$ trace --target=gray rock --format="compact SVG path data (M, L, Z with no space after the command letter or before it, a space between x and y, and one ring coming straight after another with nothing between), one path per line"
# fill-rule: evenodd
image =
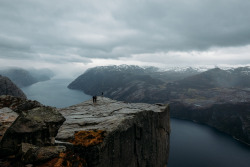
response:
M59 131L55 139L63 141L69 141L75 145L75 152L78 152L87 162L88 166L103 167L128 167L126 166L135 167L143 166L156 167L161 167L166 165L167 163L169 147L170 123L169 118L169 107L164 105L153 105L142 103L124 103L102 97L97 97L97 103L93 104L91 100L77 105L62 109L58 109L66 119L66 120L59 130Z
M18 116L18 114L10 109L6 107L1 109L0 110L0 143L2 139L2 138L4 135L6 131L12 124L16 119Z
M6 131L4 136L1 141L0 145L0 149L1 155L7 155L16 154L19 148L21 143L29 143L38 146L43 146L50 145L54 144L56 134L59 128L66 119L58 112L57 112L55 108L49 107L38 107L40 108L35 108L25 113L19 115L15 122Z
M36 101L28 100L24 98L17 97L8 95L4 95L0 96L0 108L8 107L9 108L18 113L21 113L32 109L38 107L42 107L43 105Z
M59 156L59 153L65 152L66 151L66 147L64 146L52 146L38 147L34 145L27 143L22 143L21 146L20 152L21 160L26 164L30 164L34 163L43 162Z

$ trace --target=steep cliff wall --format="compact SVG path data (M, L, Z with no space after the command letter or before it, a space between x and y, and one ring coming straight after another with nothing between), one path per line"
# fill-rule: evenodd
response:
M170 124L169 117L169 110L168 106L153 105L140 103L128 104L100 97L94 105L91 100L75 106L59 110L66 119L66 122L62 125L56 138L58 140L72 142L76 151L83 156L88 166L105 167L141 167L145 166L158 167L162 167L167 164L169 145ZM94 140L80 140L85 139L91 138Z

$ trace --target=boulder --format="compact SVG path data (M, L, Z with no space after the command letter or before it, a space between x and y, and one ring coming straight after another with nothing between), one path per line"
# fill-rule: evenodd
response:
M39 107L28 111L29 112L24 112L20 114L13 124L8 128L0 143L0 156L5 156L15 154L17 153L21 143L29 143L40 147L42 146L53 145L55 141L55 137L59 128L63 123L66 119L58 112L57 112L55 108L49 107Z
M18 116L18 114L10 109L6 107L5 108L1 108L0 111L0 143L2 139L2 138L4 135L6 131L12 124L16 119Z
M44 106L37 101L28 100L24 98L17 97L8 95L3 95L1 96L0 97L0 108L8 107L9 108L18 113L22 113L22 112L30 110L37 107L41 107Z
M25 164L29 164L42 162L47 161L54 158L59 157L59 154L64 152L66 151L66 147L64 146L50 146L38 147L34 145L27 143L23 143L22 142L20 151L19 153L21 157L21 159Z

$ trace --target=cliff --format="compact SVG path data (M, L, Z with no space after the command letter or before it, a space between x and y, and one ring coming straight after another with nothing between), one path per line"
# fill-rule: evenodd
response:
M169 110L168 106L162 105L154 105L139 103L124 103L102 97L98 97L97 103L93 104L91 100L71 107L59 110L66 119L65 123L60 128L56 139L62 141L67 141L71 142L86 161L89 166L104 167L138 167L147 166L162 167L167 164L169 145L170 124L169 117ZM92 153L86 155L86 151Z
M10 95L19 97L24 98L26 98L26 96L21 89L20 89L8 78L0 75L0 95Z
M1 126L6 124L9 121L8 129L6 130L0 143L0 166L8 167L13 166L24 166L27 164L32 164L39 167L56 166L64 167L69 166L82 167L80 166L91 167L125 167L129 166L134 167L141 167L145 166L154 167L162 167L167 164L169 145L170 124L169 117L169 107L161 104L155 105L140 103L129 104L102 97L98 97L97 102L93 104L92 100L66 108L58 109L36 105L23 109L19 107L13 108L10 106L20 106L10 104L0 108L0 116ZM15 156L8 156L13 154Z

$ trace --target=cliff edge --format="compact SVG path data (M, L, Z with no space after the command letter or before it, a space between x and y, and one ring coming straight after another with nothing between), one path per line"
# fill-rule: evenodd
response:
M103 167L140 167L147 166L162 167L167 164L169 147L170 122L169 119L169 107L164 105L154 105L142 103L125 103L98 96L97 102L87 101L80 104L59 110L59 111L66 119L66 120L59 130L56 139L62 141L66 141L72 143L76 151L84 158L88 166Z
M125 103L98 96L96 104L90 100L70 107L59 109L43 106L33 101L24 100L26 107L22 107L24 103L21 99L2 96L1 102L5 103L0 108L0 127L6 128L1 132L2 138L0 142L0 166L7 167L18 166L22 167L26 166L47 167L57 166L64 167L72 166L77 167L154 167L164 167L167 163L169 151L170 124L169 117L169 107L162 104L154 105L142 103ZM7 106L4 101L8 97ZM28 105L29 101L32 105Z

